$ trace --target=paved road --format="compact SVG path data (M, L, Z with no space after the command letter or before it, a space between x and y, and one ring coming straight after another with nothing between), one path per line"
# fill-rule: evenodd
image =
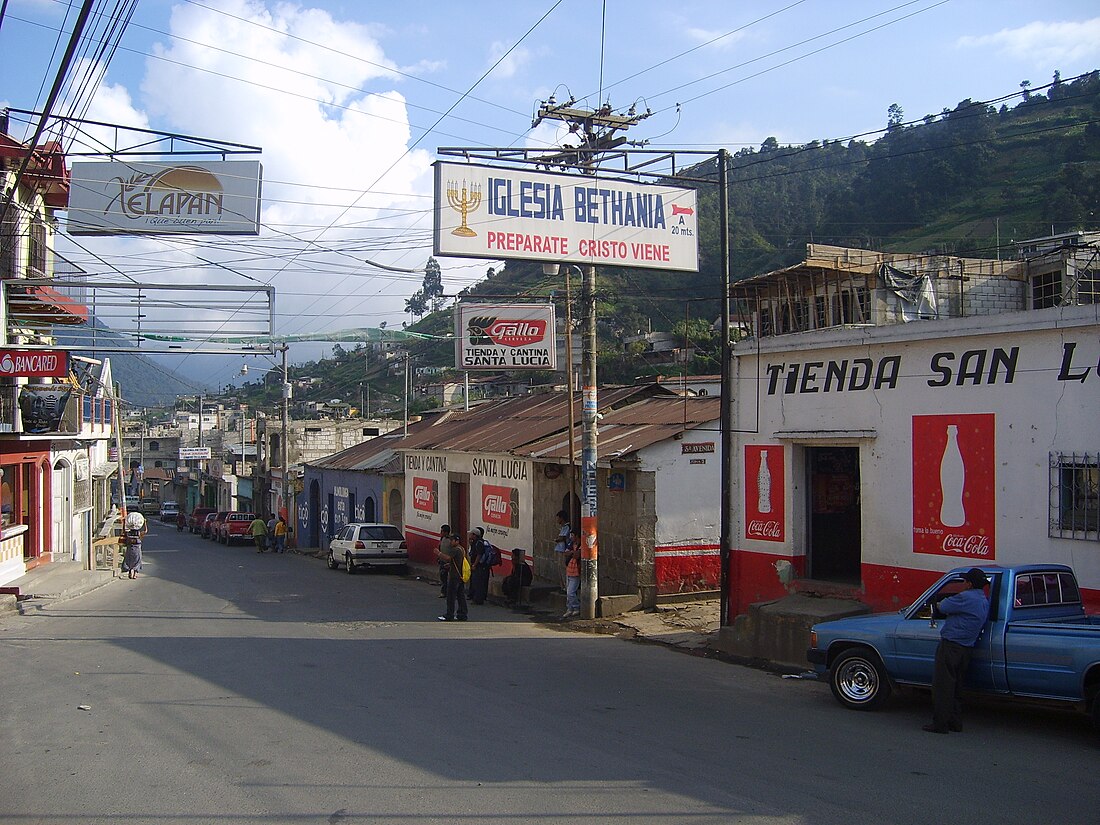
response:
M983 707L969 713L966 734L936 737L919 730L930 712L926 698L905 697L880 714L857 714L837 707L824 686L620 640L553 629L496 607L475 607L469 623L438 623L436 589L395 575L333 573L312 557L259 555L246 546L225 548L156 524L146 544L146 576L118 582L35 615L0 619L0 825L11 823L574 823L920 823L1097 823L1099 752L1082 719L1052 712Z

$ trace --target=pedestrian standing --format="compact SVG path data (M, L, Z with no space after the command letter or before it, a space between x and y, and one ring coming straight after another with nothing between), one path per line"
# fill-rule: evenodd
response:
M267 543L268 549L272 550L272 552L277 552L275 545L275 535L274 537L276 521L274 516L272 516L266 521L267 539Z
M125 520L122 539L125 549L122 570L127 573L129 579L135 579L142 568L142 540L148 529L144 516L140 512L134 511L128 513Z
M558 531L555 539L554 550L559 570L560 584L564 593L567 582L565 570L566 562L565 556L569 542L569 537L572 531L568 515L563 509L556 514L558 525Z
M962 591L932 604L933 617L944 618L940 641L936 651L933 684L933 722L923 727L925 731L941 734L962 730L961 717L961 692L973 651L988 618L990 604L983 590L989 582L984 572L978 568L972 568L962 575L965 587Z
M281 553L285 553L286 549L286 539L288 528L285 517L280 516L274 526L274 530L275 552Z
M465 548L453 536L444 553L442 541L441 549L437 551L438 559L447 565L447 577L446 610L445 614L437 617L439 621L466 621L468 617L468 608L466 598L465 583L463 579L463 565L468 561Z
M440 589L439 598L446 598L448 587L448 578L449 562L443 559L449 558L449 550L452 543L451 529L449 524L444 524L441 529L441 535L437 552L440 582Z
M469 586L470 601L474 604L479 605L483 604L487 598L489 581L491 575L492 561L491 553L484 539L484 529L479 527L470 531L468 542L468 553L471 565L471 574Z
M267 530L266 523L257 514L250 524L249 531L253 538L258 553L264 553L266 549L267 535Z
M566 590L566 610L562 617L564 619L580 616L580 610L579 589L580 585L580 546L576 533L571 531L569 537L567 548L565 552Z

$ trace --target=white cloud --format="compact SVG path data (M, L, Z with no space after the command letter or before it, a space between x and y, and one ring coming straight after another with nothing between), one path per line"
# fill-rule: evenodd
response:
M492 78L497 80L513 78L522 68L531 62L532 56L530 51L522 47L518 47L511 51L504 60L493 69ZM489 66L496 64L511 46L501 41L495 41L490 45Z
M991 48L1017 59L1029 62L1038 68L1056 67L1096 58L1100 53L1100 17L1083 21L1035 22L1013 29L1004 29L992 34L960 37L956 42L957 47L966 49Z
M259 239L199 239L190 247L194 269L172 269L173 279L198 283L221 281L235 277L201 265L196 256L222 261L260 281L273 283L277 290L278 334L375 325L382 320L397 328L404 318L404 299L419 287L420 278L385 275L362 263L364 258L421 271L430 253L431 153L409 149L412 139L405 96L394 89L400 79L373 34L378 28L336 20L327 11L249 0L227 0L218 5L224 15L195 4L174 7L169 27L175 39L155 45L141 85L141 109L122 86L103 87L98 93L90 116L107 122L140 125L261 147L264 172L262 220L266 227ZM130 240L134 248L163 247L163 241ZM209 49L205 44L223 44L224 50Z
M729 33L717 30L711 30L688 26L684 29L684 33L689 40L717 49L728 49L746 38L748 34L742 30Z

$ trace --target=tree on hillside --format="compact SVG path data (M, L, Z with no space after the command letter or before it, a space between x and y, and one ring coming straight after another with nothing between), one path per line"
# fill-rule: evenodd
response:
M422 290L425 300L430 304L432 311L438 311L442 308L444 291L442 283L441 268L435 258L431 256L426 264Z
M904 113L902 108L898 103L893 103L888 108L888 129L901 126L904 120Z

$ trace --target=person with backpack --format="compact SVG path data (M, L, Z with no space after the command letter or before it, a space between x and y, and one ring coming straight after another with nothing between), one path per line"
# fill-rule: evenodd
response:
M463 574L463 568L469 566L465 548L455 539L444 544L442 541L437 554L438 559L447 569L446 613L437 617L439 621L466 621L468 617L468 609L465 588L466 584Z
M470 599L473 604L482 605L488 596L488 586L493 564L493 549L491 544L484 539L484 528L479 527L469 532L469 555L471 562Z

